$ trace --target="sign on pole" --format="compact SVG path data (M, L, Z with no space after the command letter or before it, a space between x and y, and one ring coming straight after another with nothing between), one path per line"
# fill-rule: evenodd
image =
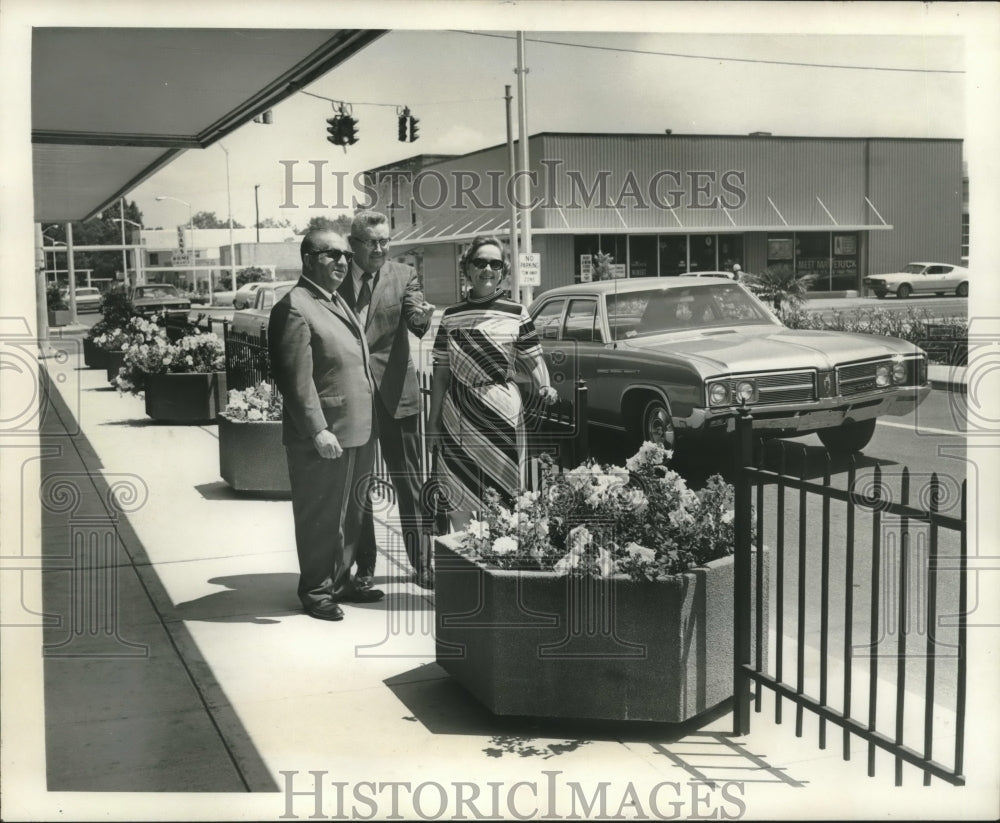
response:
M593 258L591 254L582 254L580 257L580 281L585 283L593 281Z
M519 286L524 287L533 287L541 285L540 279L541 259L540 253L526 253L522 252L518 254L518 264Z

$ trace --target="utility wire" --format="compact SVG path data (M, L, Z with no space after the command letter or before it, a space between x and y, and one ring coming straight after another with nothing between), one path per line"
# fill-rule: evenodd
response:
M965 74L964 70L901 68L874 66L831 64L733 57L729 56L715 56L647 50L576 43L526 37L525 41L543 44L603 51L644 55L731 62L819 68L912 73ZM457 33L475 36L514 40L513 36L465 30L450 30Z
M336 104L346 103L354 106L358 105L403 108L405 104L414 107L421 106L446 105L475 102L493 102L506 99L502 97L494 97L466 99L447 101L434 101L424 102L418 101L407 104L384 103L378 102L360 102L334 99L325 96L302 90L299 93L327 101Z

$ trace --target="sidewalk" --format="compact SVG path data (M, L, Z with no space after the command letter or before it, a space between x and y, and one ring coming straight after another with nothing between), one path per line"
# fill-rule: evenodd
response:
M892 789L892 759L879 753L876 779L866 777L865 746L854 740L852 761L841 760L841 731L828 724L829 748L818 749L815 718L807 717L804 737L794 736L794 711L786 704L784 725L775 725L771 694L745 737L731 737L732 717L725 709L699 729L629 728L497 718L486 711L434 663L433 595L410 582L391 506L377 513L381 548L375 583L388 592L384 604L345 606L346 620L331 624L302 615L295 595L296 567L290 502L239 498L219 479L216 426L165 426L146 419L142 400L112 391L101 372L83 369L81 357L71 380L55 380L43 426L42 493L43 593L37 612L59 617L38 636L44 646L46 794L40 801L49 812L67 808L65 792L116 792L94 799L94 817L130 801L129 792L160 792L131 818L214 819L373 815L375 819L463 814L463 797L488 818L530 814L747 816L751 818L955 816L959 797L967 810L973 793L937 782L919 791L921 776L907 768L903 789ZM996 778L970 757L969 785L990 786ZM50 504L61 499L55 474L74 487L73 507ZM121 515L107 502L114 487L125 510ZM604 792L607 805L584 808Z

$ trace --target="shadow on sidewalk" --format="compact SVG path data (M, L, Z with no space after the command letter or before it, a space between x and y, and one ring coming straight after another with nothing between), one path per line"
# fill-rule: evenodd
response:
M277 624L281 621L272 618L299 614L302 610L295 595L299 575L289 573L269 573L224 576L212 578L207 583L227 587L224 591L215 592L197 599L177 604L166 620L198 620L229 623Z

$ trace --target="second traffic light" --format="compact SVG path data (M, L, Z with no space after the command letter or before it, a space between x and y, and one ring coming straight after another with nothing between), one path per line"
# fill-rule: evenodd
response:
M335 145L345 146L345 150L347 145L353 145L358 142L357 120L342 110L333 117L326 120L328 126L327 131L328 135L327 140Z
M398 116L398 140L401 142L412 142L418 139L418 130L417 126L419 120L411 115L408 107L404 107L401 112L397 108Z

